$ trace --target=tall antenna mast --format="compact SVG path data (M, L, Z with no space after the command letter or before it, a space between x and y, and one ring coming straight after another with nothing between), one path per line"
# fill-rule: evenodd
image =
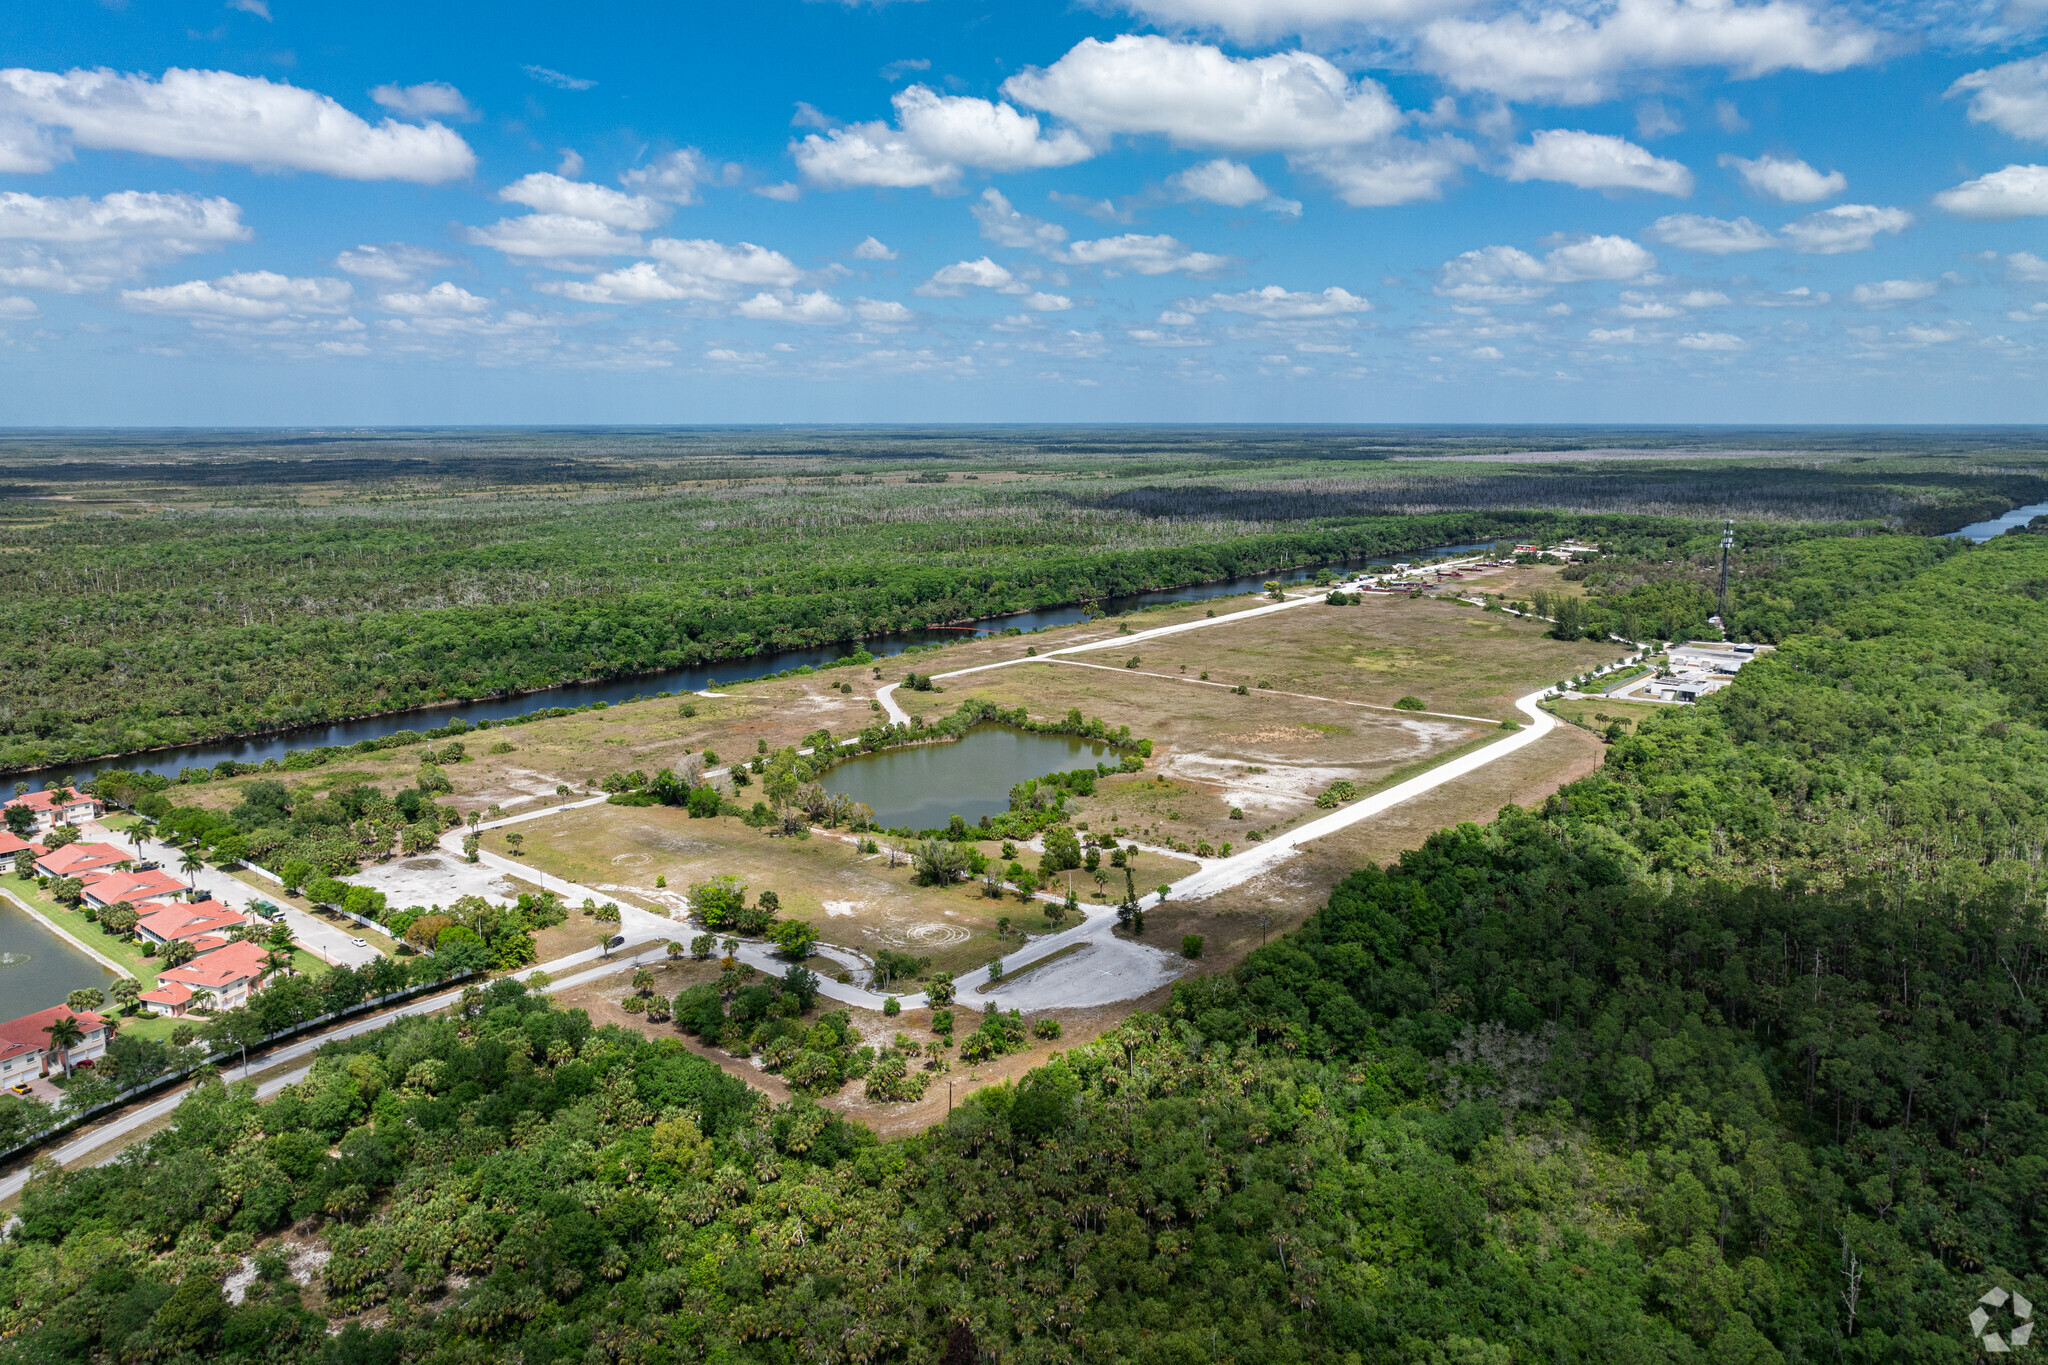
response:
M1729 555L1734 542L1732 518L1724 520L1724 534L1721 541L1721 555L1719 593L1719 613L1721 617L1725 635L1727 626L1728 616L1727 588L1728 582Z

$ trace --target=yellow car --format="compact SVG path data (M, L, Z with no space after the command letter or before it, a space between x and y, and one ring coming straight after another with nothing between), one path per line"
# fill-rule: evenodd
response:
M9 1093L22 1097L27 1097L32 1093L30 1085L25 1082L18 1082L6 1088Z

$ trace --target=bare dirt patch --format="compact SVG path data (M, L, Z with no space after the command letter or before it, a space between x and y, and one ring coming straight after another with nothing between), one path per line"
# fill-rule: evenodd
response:
M1486 823L1508 804L1533 808L1563 785L1595 771L1604 760L1605 745L1585 732L1567 725L1505 758L1373 817L1316 840L1263 875L1227 891L1195 901L1172 902L1146 915L1146 938L1162 948L1177 949L1183 934L1204 935L1204 955L1194 970L1208 973L1225 969L1262 942L1291 930L1326 902L1331 888L1352 872L1367 865L1386 865L1439 830L1467 822Z

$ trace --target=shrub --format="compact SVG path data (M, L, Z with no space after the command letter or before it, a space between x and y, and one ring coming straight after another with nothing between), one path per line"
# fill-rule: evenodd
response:
M1394 705L1398 709L1413 711L1421 711L1426 709L1426 703L1420 698L1411 695L1400 698Z
M1057 1040L1063 1032L1060 1021L1050 1016L1044 1016L1035 1021L1032 1031L1037 1038L1048 1040Z
M1184 958L1193 959L1200 959L1203 955L1205 941L1203 936L1190 934L1182 936L1181 945L1181 952Z
M882 1010L885 1017L895 1017L900 1013L901 1007L897 997L891 996L885 1000Z

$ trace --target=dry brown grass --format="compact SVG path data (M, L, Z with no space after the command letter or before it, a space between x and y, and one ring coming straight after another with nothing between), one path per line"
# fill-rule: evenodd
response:
M1207 941L1201 971L1222 971L1263 940L1292 930L1326 902L1330 889L1353 871L1367 865L1385 865L1438 830L1469 822L1485 824L1507 805L1535 807L1559 787L1599 768L1606 747L1587 733L1565 725L1509 756L1383 813L1316 840L1263 875L1237 887L1197 901L1172 903L1147 915L1147 938L1160 946L1175 947L1183 934L1202 934ZM1263 915L1271 921L1263 930L1257 921Z
M651 907L673 906L689 886L728 874L743 879L753 896L770 889L778 895L783 918L812 921L825 941L871 952L880 946L930 959L935 970L963 972L1019 947L1021 933L1046 931L1043 902L984 898L979 881L941 888L915 886L907 862L891 868L885 855L861 855L852 841L821 832L806 839L772 838L732 817L692 820L677 809L593 806L514 827L522 835L521 860L545 872ZM1192 863L1166 869L1166 859L1150 858L1140 865L1175 877L1193 870ZM569 926L583 935L576 947L589 947L596 926L573 916ZM510 855L503 830L486 833L485 847ZM997 843L978 845L990 858L1000 855ZM1011 919L1008 937L1002 937L998 920ZM1020 860L1035 868L1036 856L1022 852ZM695 932L678 922L679 938ZM667 888L656 887L656 877L666 877Z

